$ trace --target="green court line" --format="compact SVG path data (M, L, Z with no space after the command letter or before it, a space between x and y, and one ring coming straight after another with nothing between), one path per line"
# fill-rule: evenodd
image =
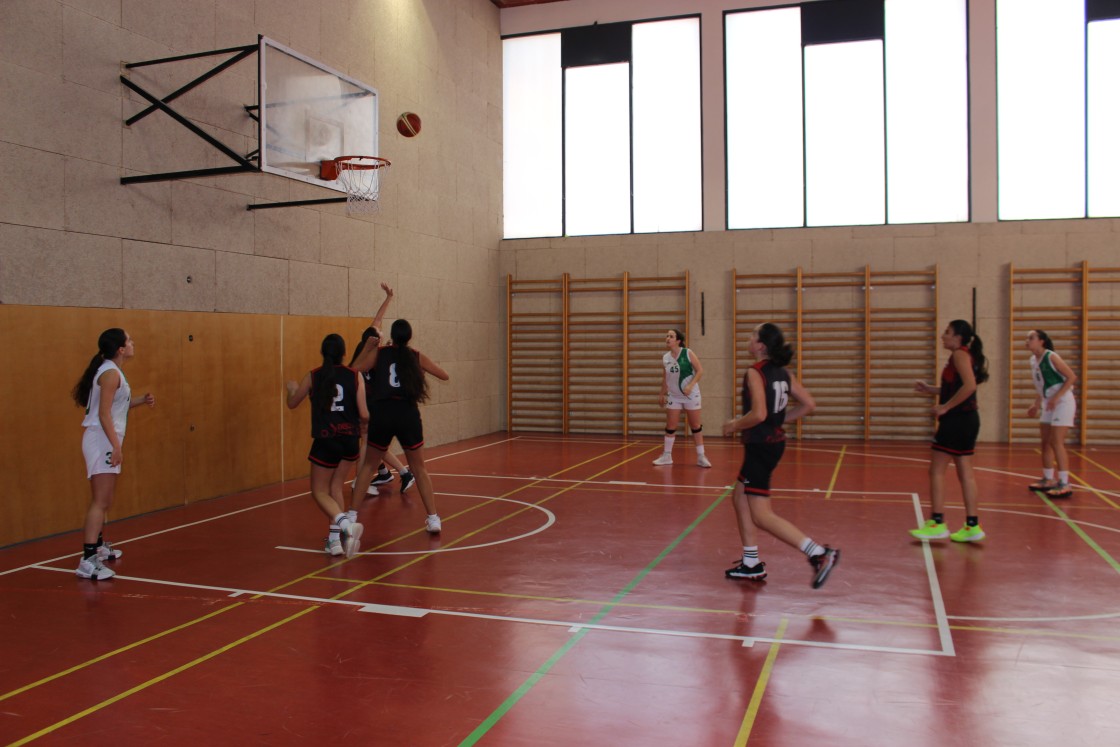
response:
M1055 504L1041 491L1035 491L1039 496L1063 521L1070 528L1087 544L1095 551L1118 573L1120 573L1120 564L1106 551L1102 548L1075 522L1060 508Z
M551 670L553 666L581 640L591 630L584 628L579 631L560 648L474 730L460 743L459 747L469 747L476 744L484 736ZM612 611L617 604L626 596L716 508L732 491L728 488L697 518L608 603L589 621L590 626L596 624Z

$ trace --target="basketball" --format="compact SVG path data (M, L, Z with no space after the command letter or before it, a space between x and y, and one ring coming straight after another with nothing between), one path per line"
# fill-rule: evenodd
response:
M416 113L410 112L405 112L400 115L397 120L397 130L402 136L409 137L413 137L420 133L421 127L421 119Z

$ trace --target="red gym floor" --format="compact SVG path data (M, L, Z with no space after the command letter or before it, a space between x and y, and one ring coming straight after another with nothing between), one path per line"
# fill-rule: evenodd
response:
M566 746L897 745L1117 745L1120 730L1120 448L1074 450L1075 496L1056 503L1024 488L1040 469L1034 448L981 445L977 455L986 541L973 545L914 542L907 533L925 511L928 449L924 444L791 442L776 476L775 508L819 541L842 548L841 562L822 590L810 589L810 568L801 554L766 537L760 548L771 575L765 583L726 580L723 574L741 552L727 489L738 466L739 446L710 438L711 471L695 467L689 439L678 439L674 467L652 467L660 441L498 434L429 450L444 532L429 538L416 491L400 496L395 484L364 503L362 554L349 561L321 554L326 525L300 481L112 523L106 533L124 552L111 581L78 580L73 574L80 538L74 533L0 550L0 743L54 745L302 744ZM950 481L949 524L964 523L956 479Z

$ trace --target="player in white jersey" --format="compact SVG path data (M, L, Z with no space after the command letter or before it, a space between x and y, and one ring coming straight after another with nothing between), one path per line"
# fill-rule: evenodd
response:
M681 409L685 411L687 422L692 433L697 454L697 465L708 469L712 465L705 455L701 419L701 396L699 386L703 371L699 358L689 349L685 347L683 334L677 329L668 329L666 336L666 352L663 357L663 365L665 372L660 395L660 405L666 409L666 421L663 453L653 463L659 466L673 465L672 450L675 440L676 429L679 424Z
M92 495L84 523L83 554L76 572L79 577L103 580L115 575L102 562L118 559L122 553L103 540L102 530L115 490L116 479L120 472L123 459L123 445L129 410L142 404L154 406L155 398L150 393L134 403L131 399L131 389L121 367L134 356L134 342L123 329L111 328L100 334L97 351L71 393L76 404L85 407L83 446Z
M1030 485L1030 490L1044 490L1051 498L1066 498L1072 495L1069 479L1069 461L1064 442L1069 430L1073 426L1076 412L1076 402L1072 389L1077 377L1067 364L1056 354L1050 337L1043 330L1031 330L1027 336L1026 347L1031 353L1030 364L1037 395L1027 412L1028 417L1039 417L1040 434L1043 468L1043 479ZM1054 471L1055 461L1058 469L1056 481Z

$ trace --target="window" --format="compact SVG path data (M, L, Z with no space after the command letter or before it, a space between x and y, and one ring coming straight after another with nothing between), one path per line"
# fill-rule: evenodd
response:
M1120 146L1114 136L1120 126L1120 110L1116 94L1120 79L1120 1L1108 0L999 0L997 7L997 59L999 163L999 217L1004 220L1119 216L1120 212Z
M727 132L728 228L752 228L962 221L969 220L966 0L822 0L794 7L730 13L725 17Z
M504 39L504 84L505 238L702 230L699 17L649 22L605 24L563 30L555 33Z

